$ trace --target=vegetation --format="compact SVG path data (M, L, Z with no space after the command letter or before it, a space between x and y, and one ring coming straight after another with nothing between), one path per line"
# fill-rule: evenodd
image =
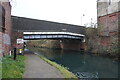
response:
M97 28L92 28L88 27L87 29L86 27L86 38L85 36L86 40L85 45L85 50L91 52L95 53L100 52L97 50L101 48L99 48L100 44L99 45L100 42L99 41L100 37L98 36L98 32Z
M103 30L102 26L103 28L102 24L100 29L100 27L98 28L86 28L86 39L85 46L85 50L93 53L105 56L113 57L113 58L117 59L119 55L119 49L120 47L118 45L118 34L116 33L114 33L110 34L109 32L109 36L106 36L105 32L103 36L103 32L101 36L100 30L101 31L103 31L102 28Z
M19 55L18 54L16 60L13 60L13 56L10 57L10 56L3 57L2 60L2 78L22 78L23 74L25 70L25 66L24 59L25 61L25 56Z
M58 49L62 48L60 46L60 41L58 40L51 40L43 39L41 40L33 40L28 42L27 45L30 46L36 47L47 48ZM39 44L39 45L38 46L38 44Z
M48 63L53 66L57 68L66 79L67 80L78 80L77 76L72 73L73 72L68 71L68 69L67 68L56 63L51 61L46 58L42 56L40 56L40 58Z
M0 57L0 80L2 77L2 57Z

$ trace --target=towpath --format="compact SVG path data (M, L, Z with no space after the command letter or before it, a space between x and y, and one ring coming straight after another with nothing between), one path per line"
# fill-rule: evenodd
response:
M41 59L39 58L40 57L34 54L30 53L31 54L25 54L26 58L25 62L26 66L25 72L23 76L23 78L64 78L58 70L54 67L50 65Z

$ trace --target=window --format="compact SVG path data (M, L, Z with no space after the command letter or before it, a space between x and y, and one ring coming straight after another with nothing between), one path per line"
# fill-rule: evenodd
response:
M5 10L2 6L2 32L5 32Z

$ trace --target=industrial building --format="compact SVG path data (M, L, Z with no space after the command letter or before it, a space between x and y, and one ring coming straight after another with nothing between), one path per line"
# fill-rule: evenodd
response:
M6 1L2 0L4 1L0 1L0 56L2 56L9 53L11 49L11 28L12 30L11 25L11 6L9 0L4 0Z
M120 29L118 29L120 25L120 0L98 0L97 3L97 13L98 25L98 29L99 39L100 37L99 41L100 45L103 49L106 49L104 50L109 52L108 53L114 52L118 47L118 30Z

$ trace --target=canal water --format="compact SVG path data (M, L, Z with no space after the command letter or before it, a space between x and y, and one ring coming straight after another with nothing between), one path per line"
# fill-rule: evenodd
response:
M85 53L78 51L80 52L76 51L71 51L61 50L57 50L42 48L32 48L34 47L28 49L30 50L37 54L45 57L52 61L53 61L64 66L65 68L66 66L69 70L70 71L77 75L80 78L118 78L118 64L120 64L116 61L112 59L100 56L94 55L90 53Z

